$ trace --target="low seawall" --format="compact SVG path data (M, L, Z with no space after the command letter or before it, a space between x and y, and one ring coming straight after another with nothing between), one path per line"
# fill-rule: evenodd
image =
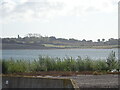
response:
M13 76L15 77L11 76L3 76L2 79L2 88L72 88L74 90L77 88L78 88L73 80L69 79L54 78L48 78L34 77L28 77L27 75L27 77Z

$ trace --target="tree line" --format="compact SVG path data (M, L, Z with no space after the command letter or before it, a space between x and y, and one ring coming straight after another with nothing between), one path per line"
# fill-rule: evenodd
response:
M108 45L118 45L120 41L120 38L118 39L111 38L107 40L103 39L105 38L101 39L97 39L97 41L95 42L91 40L88 40L84 39L80 40L72 38L68 39L62 38L57 38L54 36L49 36L51 37L46 36L42 36L39 34L28 34L24 37L20 37L20 36L19 34L17 38L0 38L2 41L2 43L17 44L30 44L34 45L47 44L61 45L65 45L80 46L78 45L83 46L101 46L105 45L103 46Z

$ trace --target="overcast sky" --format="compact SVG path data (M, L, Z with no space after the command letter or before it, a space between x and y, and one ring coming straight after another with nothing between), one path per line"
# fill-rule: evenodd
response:
M118 1L120 0L1 0L0 3L0 27L2 31L2 37L17 37L18 34L22 37L29 33L38 33L42 35L43 36L55 36L58 38L73 38L81 40L83 39L90 40L90 39L96 41L99 37L100 39L105 38L106 40L110 38L117 38L118 36Z

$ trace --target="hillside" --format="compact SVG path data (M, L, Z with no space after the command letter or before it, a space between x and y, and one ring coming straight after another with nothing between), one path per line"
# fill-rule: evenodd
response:
M117 48L119 46L118 43L119 41L120 43L120 39L118 39L110 38L110 39L105 41L105 39L101 39L101 41L99 38L97 42L93 42L92 40L88 40L82 39L84 40L79 40L72 38L68 39L62 38L57 38L53 36L49 37L45 37L38 35L30 34L32 35L29 35L25 37L21 38L18 34L18 38L0 38L1 41L2 39L2 49L57 49L72 48Z

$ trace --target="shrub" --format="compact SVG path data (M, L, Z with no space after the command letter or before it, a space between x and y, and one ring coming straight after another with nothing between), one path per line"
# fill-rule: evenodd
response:
M117 69L119 69L119 63L118 65L119 60L118 62L115 57L115 53L113 52L111 52L107 59L107 61L103 60L93 60L88 57L84 58L81 58L79 55L77 59L75 59L71 57L66 57L62 59L60 58L54 58L46 56L39 56L39 58L40 59L31 61L29 60L12 60L14 59L7 60L3 60L2 63L2 70L3 72L1 73L9 73L26 72L31 72L48 71L104 71L104 72L108 70Z
M117 60L116 59L115 52L112 51L109 55L106 62L108 66L108 69L111 70L116 68Z

